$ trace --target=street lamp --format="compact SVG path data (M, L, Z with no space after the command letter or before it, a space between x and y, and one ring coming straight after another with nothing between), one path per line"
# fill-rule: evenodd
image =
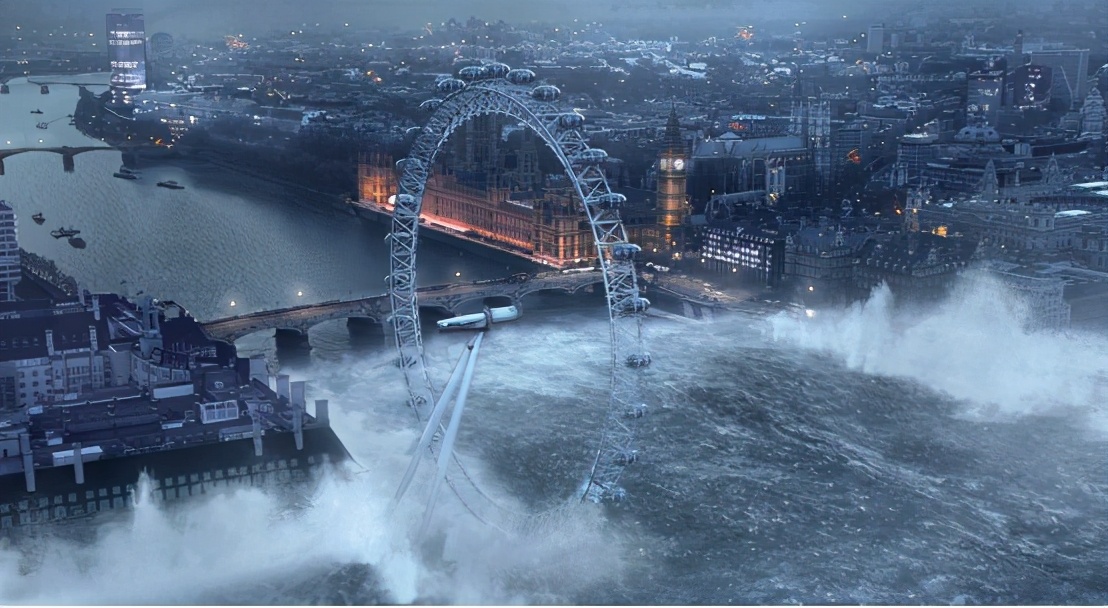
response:
M233 299L232 301L231 299L230 304L231 307L235 307L236 305L236 303Z
M298 297L302 297L303 295L303 291L297 291L297 295Z

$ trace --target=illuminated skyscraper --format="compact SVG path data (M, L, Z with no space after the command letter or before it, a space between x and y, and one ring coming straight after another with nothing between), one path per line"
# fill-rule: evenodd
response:
M113 101L117 104L131 104L131 96L147 87L144 17L141 12L129 9L116 9L111 13L107 14L106 21L109 66L111 70L110 85L113 95Z

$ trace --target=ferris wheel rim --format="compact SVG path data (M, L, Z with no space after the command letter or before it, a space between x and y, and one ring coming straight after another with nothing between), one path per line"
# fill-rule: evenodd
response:
M390 235L389 301L392 307L392 322L399 359L417 416L434 401L436 392L428 372L418 308L416 251L419 235L422 200L435 159L448 139L460 126L476 116L491 114L513 118L536 134L561 162L579 204L590 224L597 258L603 273L609 320L609 342L611 350L611 391L598 447L581 498L599 499L622 496L617 485L624 466L634 461L633 432L620 418L632 407L641 414L638 390L632 390L620 358L650 361L643 347L641 324L648 301L640 296L633 257L620 257L620 252L633 251L618 211L618 203L626 198L612 191L600 166L607 154L589 145L581 130L581 115L560 108L544 97L550 93L551 85L538 85L530 90L501 78L472 82L435 102L432 116L420 132L403 164ZM462 468L465 478L485 495Z

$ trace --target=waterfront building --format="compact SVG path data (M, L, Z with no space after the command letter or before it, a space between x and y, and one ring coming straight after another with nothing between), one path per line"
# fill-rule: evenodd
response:
M853 283L861 295L884 283L897 295L909 295L914 299L929 299L942 296L952 283L952 279L966 268L976 249L978 241L972 237L950 236L944 231L929 232L908 231L898 234L890 234L868 240L858 254L858 262L854 268Z
M15 288L20 280L20 256L17 235L17 219L13 208L5 201L0 198L0 302L12 302L16 299Z
M359 191L358 200L381 205L387 204L390 197L399 192L399 186L394 165L390 156L378 153L370 155L364 154L360 156L358 165L359 175Z
M726 275L735 275L744 279L748 278L770 287L778 285L784 275L785 257L785 239L775 230L768 230L757 226L752 223L740 223L726 226L709 226L701 230L701 238L700 255L707 269Z
M146 65L146 41L143 13L126 10L119 10L106 15L108 61L111 72L110 83L112 105L124 106L133 105L133 96L145 89L147 84Z
M1009 268L1004 264L994 263L990 269L991 276L997 278L1012 292L1017 296L1024 308L1022 321L1024 328L1030 331L1066 329L1070 326L1072 307L1065 299L1066 282L1063 278L1031 276L1020 272L1015 268Z
M545 191L516 191L506 188L481 189L464 183L442 164L428 179L424 189L421 217L427 229L445 233L516 253L555 267L567 267L596 257L592 235L572 189L554 180ZM379 213L391 213L393 206L390 199L396 192L396 174L386 156L364 156L359 164L359 205Z
M149 296L135 303L113 294L91 295L83 292L78 300L35 302L1 308L0 327L0 409L16 409L76 400L101 389L128 386L150 389L159 385L190 381L193 369L206 362L225 361L232 346L208 340L193 319L182 312L175 317L159 320L163 310Z
M786 238L785 249L784 276L794 282L796 289L809 300L832 300L849 299L853 293L855 259L869 238L868 233L848 231L841 226L833 226L825 222L820 225L802 228Z
M542 195L513 193L506 189L482 189L464 184L454 175L440 173L428 177L423 196L422 215L430 222L471 235L530 254L534 252L534 243L532 231L535 208L533 201Z

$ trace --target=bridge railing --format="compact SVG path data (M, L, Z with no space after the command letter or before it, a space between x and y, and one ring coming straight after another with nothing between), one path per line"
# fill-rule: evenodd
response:
M559 272L532 274L526 281L518 279L518 275L501 279L486 280L457 284L443 284L417 288L417 294L434 294L434 297L451 297L482 293L490 288L503 287L521 288L527 292L529 287L534 287L534 291L549 288L603 281L602 274L582 273L567 274ZM371 302L388 300L388 293L347 300L331 300L318 303L298 305L285 308L258 311L211 320L201 324L208 327L250 320L256 320L281 316L297 312L330 307L361 306Z

